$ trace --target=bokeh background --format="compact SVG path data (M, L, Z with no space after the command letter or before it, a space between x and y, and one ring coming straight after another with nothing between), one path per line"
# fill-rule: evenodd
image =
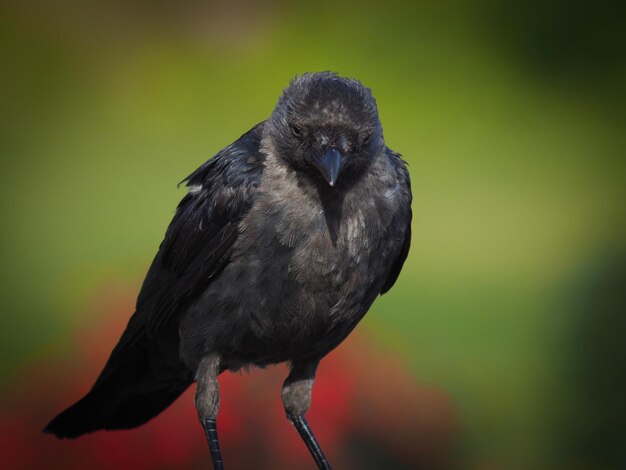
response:
M135 431L97 434L67 443L39 434L48 419L88 390L130 315L137 290L184 189L175 185L213 154L269 115L281 90L296 73L327 69L360 79L375 92L388 144L409 161L414 195L413 247L401 277L391 293L379 299L353 336L322 363L310 419L336 468L603 469L626 468L626 218L624 180L626 144L626 3L544 0L508 2L458 0L449 2L255 2L250 0L162 2L116 0L101 2L23 0L0 6L0 204L3 221L0 235L0 456L3 468L207 468L208 454L188 393L156 420ZM312 460L283 416L279 396L285 368L275 367L248 375L224 374L220 430L228 468L313 468Z

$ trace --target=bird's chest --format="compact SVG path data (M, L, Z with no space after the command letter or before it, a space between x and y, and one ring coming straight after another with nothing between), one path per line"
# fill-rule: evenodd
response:
M294 330L314 330L322 334L344 321L349 321L353 312L336 309L341 300L350 297L371 295L372 285L379 281L371 265L375 253L385 241L384 226L372 195L359 198L343 197L339 200L324 201L304 195L300 192L282 192L279 187L260 198L242 225L242 241L238 248L239 254L249 262L247 278L253 280L248 287L255 292L257 317L285 325L292 325Z
M324 206L320 201L302 198L300 202L287 197L283 200L294 202L287 204L278 204L274 198L270 201L261 201L243 225L245 232L254 236L246 237L245 248L248 254L259 258L264 266L272 266L280 270L282 280L297 284L309 293L322 289L339 289L354 274L367 267L367 261L372 251L382 240L384 233L375 212L360 209L346 211L347 200Z

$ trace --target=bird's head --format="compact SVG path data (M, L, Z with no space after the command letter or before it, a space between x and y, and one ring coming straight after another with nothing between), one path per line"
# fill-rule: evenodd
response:
M375 101L370 90L354 79L347 79L330 72L304 74L293 79L280 98L275 109L267 123L267 135L279 157L296 170L318 180L322 179L332 187L357 179L367 168L384 146L382 130Z

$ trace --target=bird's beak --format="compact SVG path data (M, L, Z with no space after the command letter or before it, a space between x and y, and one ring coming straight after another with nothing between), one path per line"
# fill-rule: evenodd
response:
M346 158L336 149L330 148L319 158L314 160L315 167L318 169L324 178L331 187L334 187L337 181L344 164Z

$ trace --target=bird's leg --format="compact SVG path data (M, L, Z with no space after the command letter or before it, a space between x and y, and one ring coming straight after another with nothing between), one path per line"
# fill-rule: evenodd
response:
M197 385L195 397L195 403L199 418L204 430L207 439L212 460L215 470L224 470L217 432L216 419L219 407L219 388L217 378L219 374L220 364L220 357L215 354L207 356L201 360L196 373L196 379Z
M319 361L294 363L293 362L290 374L285 381L282 390L282 398L287 417L295 427L315 460L317 465L320 470L330 470L331 467L313 434L304 416L310 405L311 399L311 394L317 367Z

